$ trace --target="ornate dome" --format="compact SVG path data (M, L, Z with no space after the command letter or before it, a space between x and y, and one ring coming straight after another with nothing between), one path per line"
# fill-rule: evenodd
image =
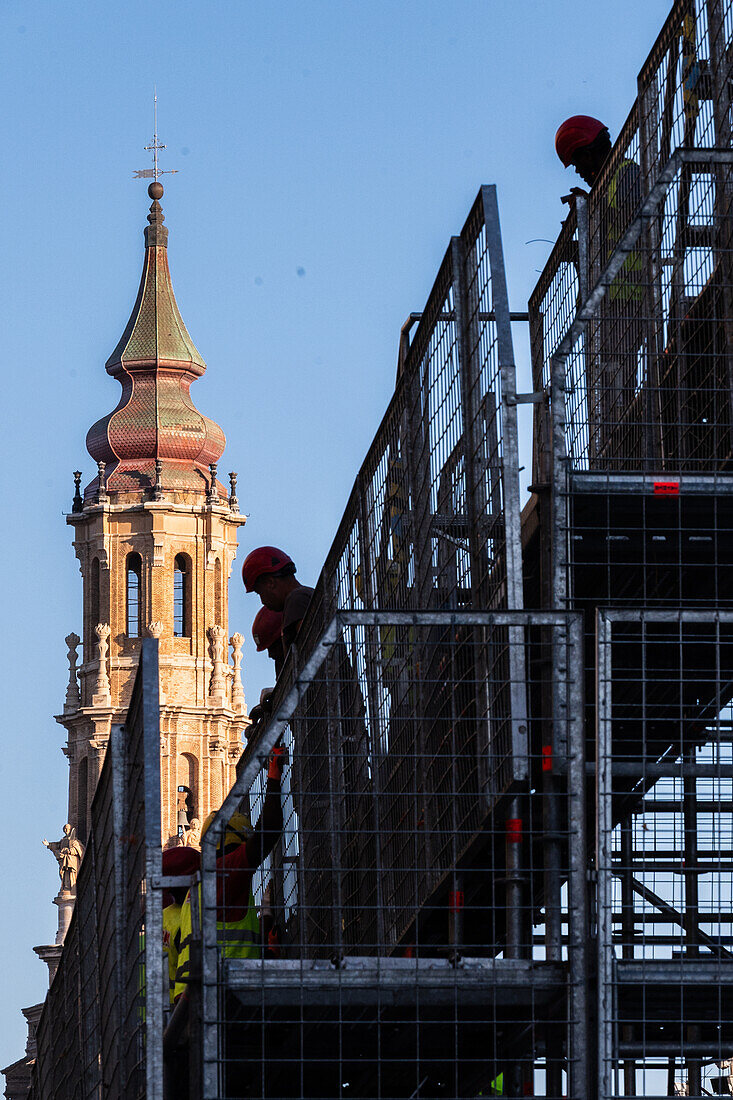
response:
M196 410L189 392L191 383L205 372L206 366L185 327L173 293L167 255L168 233L159 201L164 190L157 180L147 189L152 201L145 231L145 258L138 296L123 335L106 364L106 371L120 381L123 390L116 409L91 427L87 436L87 449L96 462L105 461L106 489L114 501L116 495L152 492L156 476L155 463L159 460L162 491L205 494L210 485L209 465L218 461L225 447L225 435L219 426ZM99 482L96 478L85 490L86 499L95 498Z

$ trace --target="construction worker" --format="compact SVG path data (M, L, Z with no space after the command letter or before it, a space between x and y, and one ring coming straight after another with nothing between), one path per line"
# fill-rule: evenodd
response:
M558 129L555 136L555 149L565 168L572 164L579 176L590 186L594 184L611 150L612 146L608 129L604 123L590 116L576 115L565 120Z
M284 662L282 636L283 614L279 611L273 611L263 606L256 615L252 625L252 634L257 652L267 651L269 657L274 661L277 678Z
M272 850L283 827L281 789L284 749L275 748L270 759L264 803L257 827L253 828L248 816L240 811L234 813L227 824L224 836L218 847L216 884L217 916L217 942L224 957L256 958L261 956L260 926L251 887L254 872ZM190 891L181 910L181 941L175 987L175 999L186 992L189 976L190 948L192 929ZM211 812L202 826L202 842L217 813Z
M170 1004L174 1002L175 985L181 941L181 920L182 906L188 892L188 887L184 885L178 887L168 887L164 894L163 925L163 950L168 962L169 984L169 994ZM162 858L162 872L164 876L190 876L200 869L200 852L195 848L178 846L164 850Z
M189 1092L188 1083L189 1053L185 1029L188 1013L188 1003L180 1005L175 1025L169 1020L164 1036L164 1072L166 1096L187 1096ZM168 962L169 999L172 1006L176 993L175 985L177 976L181 946L181 926L188 890L185 886L168 888L163 893L163 950ZM200 853L195 847L178 845L163 851L162 864L162 875L189 877L198 871L200 866ZM190 924L190 905L188 912ZM172 1016L176 1015L175 1008Z
M643 347L644 265L642 252L632 250L608 290L607 303L604 308L605 328L600 374L595 387L598 396L597 415L600 422L600 430L597 437L599 453L613 445L614 426L628 417L631 404L645 380L645 361L640 352ZM638 164L630 157L621 157L611 175L603 183L603 201L595 206L591 225L593 277L597 277L633 220L642 199L641 176ZM608 129L603 122L590 116L576 115L564 121L555 134L555 150L566 168L572 165L583 180L592 187L596 183L609 156L612 146ZM578 195L588 193L573 187L563 201L573 202Z
M313 589L302 585L295 579L296 567L291 558L277 547L263 546L251 551L243 563L242 576L247 593L255 592L259 595L263 606L269 610L282 613L282 628L283 652L286 657L294 641L313 594Z
M611 151L612 145L608 129L601 121L590 116L578 115L565 120L558 129L555 136L555 147L559 158L566 168L572 165L583 180L591 186L595 184ZM605 185L606 199L604 215L605 225L605 246L602 250L602 263L607 259L634 215L641 199L640 168L632 158L622 157L612 175ZM569 196L564 197L569 200L575 195L588 193L579 188L572 188ZM624 265L626 269L634 257L632 253ZM634 264L633 271L640 271L640 264Z

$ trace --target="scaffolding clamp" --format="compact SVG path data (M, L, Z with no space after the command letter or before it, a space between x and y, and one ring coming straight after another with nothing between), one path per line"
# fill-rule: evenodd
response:
M537 392L518 394L507 394L505 397L505 402L507 405L530 404L541 404L548 401L548 394L544 391L535 391Z

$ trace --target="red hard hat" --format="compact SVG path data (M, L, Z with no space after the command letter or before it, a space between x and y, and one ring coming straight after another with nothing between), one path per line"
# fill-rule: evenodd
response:
M292 566L290 572L295 573L295 566L290 557L278 548L270 546L263 546L255 549L245 558L242 568L242 577L247 592L251 593L258 578L263 575L279 572L288 566Z
M262 607L258 612L252 625L252 634L258 653L267 650L279 640L282 634L282 613Z
M197 849L190 847L177 846L172 848L165 849L162 854L162 874L167 875L190 875L199 870L200 866L201 854Z
M558 129L555 136L555 146L558 156L566 168L571 164L573 156L578 149L591 143L608 127L598 119L589 116L577 115L565 120Z

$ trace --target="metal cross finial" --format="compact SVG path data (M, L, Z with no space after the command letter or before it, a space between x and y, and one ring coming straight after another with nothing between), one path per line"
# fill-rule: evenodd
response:
M144 147L145 150L153 153L153 169L136 170L134 173L134 178L153 178L156 182L161 174L175 174L179 170L163 170L159 169L159 152L167 147L165 144L161 144L158 140L157 117L157 90L154 90L154 133L152 143Z

